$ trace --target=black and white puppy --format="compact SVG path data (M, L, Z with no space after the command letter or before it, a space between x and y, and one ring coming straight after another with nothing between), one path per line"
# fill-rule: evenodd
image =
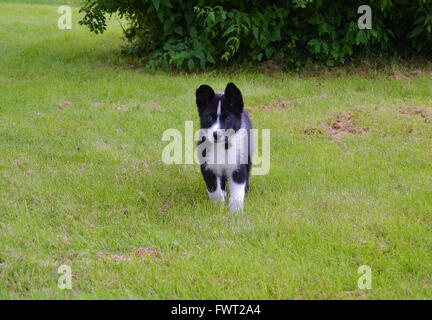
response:
M228 182L230 194L229 204L231 211L243 211L243 206L245 193L249 188L249 180L252 163L253 149L252 125L248 114L244 109L243 99L240 90L232 83L228 83L224 93L215 93L210 86L203 84L196 91L196 99L201 127L198 145L198 156L201 166L201 171L206 184L208 193L211 200L225 202L226 190L226 182Z

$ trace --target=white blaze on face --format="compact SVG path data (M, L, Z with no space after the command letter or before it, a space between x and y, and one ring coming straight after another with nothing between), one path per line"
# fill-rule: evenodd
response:
M218 104L217 111L217 117L215 123L209 128L208 129L207 133L207 137L209 140L214 142L214 138L213 133L218 131L219 129L220 131L220 123L221 105L221 101L220 99Z

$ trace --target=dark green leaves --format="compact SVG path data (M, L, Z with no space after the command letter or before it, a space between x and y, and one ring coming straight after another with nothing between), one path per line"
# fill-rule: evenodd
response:
M159 9L160 4L160 0L152 0L153 4L154 7L157 12Z
M358 57L377 55L395 55L406 56L417 53L432 56L432 0L417 0L414 6L410 0L378 0L370 3L373 14L373 30L358 30L357 21L360 16L357 12L358 1L304 0L294 0L266 2L255 0L224 1L204 0L85 0L81 11L85 14L80 24L88 26L91 31L101 34L106 28L106 15L117 14L126 20L124 32L127 43L124 53L143 57L151 68L197 71L211 65L217 66L244 63L254 64L268 60L274 60L281 65L298 67L308 61L319 61L332 65Z

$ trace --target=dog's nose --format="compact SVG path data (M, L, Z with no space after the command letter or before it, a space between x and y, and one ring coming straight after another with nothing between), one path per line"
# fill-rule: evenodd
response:
M213 134L214 140L217 141L218 141L221 136L221 135L218 131L214 131Z

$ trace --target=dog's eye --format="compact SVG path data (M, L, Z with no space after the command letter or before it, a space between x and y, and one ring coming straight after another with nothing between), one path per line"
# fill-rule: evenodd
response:
M213 114L209 114L208 116L207 114L207 120L208 122L212 122L214 119L214 115Z

